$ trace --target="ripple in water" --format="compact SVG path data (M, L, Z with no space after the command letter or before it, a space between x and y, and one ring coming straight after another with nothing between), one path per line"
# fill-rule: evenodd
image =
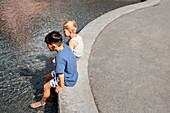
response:
M34 113L41 112L57 112L57 104L53 103L47 103L46 107L42 107L35 109L31 109L29 106L32 102L39 101L42 96L44 80L45 74L49 73L53 68L51 62L56 52L50 52L46 46L44 42L44 38L49 31L56 30L62 33L62 25L65 21L70 20L75 20L78 25L78 32L88 23L99 16L109 11L117 8L123 6L134 3L140 2L140 0L70 0L8 0L1 0L0 3L0 67L0 104L1 104L0 108L2 112L14 113L26 112L30 112ZM67 37L64 38L64 44L68 41Z

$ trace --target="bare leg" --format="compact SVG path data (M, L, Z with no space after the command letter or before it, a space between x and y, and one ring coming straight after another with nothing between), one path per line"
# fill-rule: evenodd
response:
M43 96L41 100L41 101L34 103L33 102L30 106L33 108L36 108L42 106L43 106L47 103L45 102L46 100L50 95L50 88L51 90L50 82L47 82L44 86L44 91Z
M48 73L45 77L46 82L50 81L53 77L52 76L50 72L49 75Z

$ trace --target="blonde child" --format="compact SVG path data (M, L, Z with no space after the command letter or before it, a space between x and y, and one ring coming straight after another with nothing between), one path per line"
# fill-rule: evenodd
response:
M74 21L68 21L64 23L63 26L64 35L71 38L70 39L70 40L68 44L71 49L76 57L77 62L83 54L83 52L84 46L83 41L80 35L76 34L77 26L76 22Z

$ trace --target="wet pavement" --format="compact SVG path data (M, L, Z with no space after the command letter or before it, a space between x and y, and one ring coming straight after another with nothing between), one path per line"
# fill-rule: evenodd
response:
M77 0L36 0L1 0L0 3L0 67L0 105L1 112L13 113L34 112L57 112L57 103L47 103L46 107L42 107L35 109L31 109L29 106L30 103L40 100L42 95L43 89L43 84L45 83L44 76L51 71L53 67L51 61L56 53L57 52L50 52L46 46L44 42L44 38L47 33L53 30L56 30L62 32L62 25L65 21L70 20L75 20L78 25L78 32L88 23L99 16L109 11L117 8L122 6L138 2L140 1L138 0ZM64 37L64 42L67 42L68 38Z

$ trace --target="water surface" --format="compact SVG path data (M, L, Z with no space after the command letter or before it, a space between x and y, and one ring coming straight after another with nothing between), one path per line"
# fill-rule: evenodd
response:
M99 16L109 11L117 8L123 6L130 4L139 2L141 0L70 0L7 0L1 0L0 3L0 67L0 105L1 112L15 113L26 112L34 112L36 113L41 111L46 112L57 112L57 103L47 103L46 107L41 107L36 109L32 109L28 106L33 102L39 101L41 99L43 90L43 84L45 83L44 76L52 70L52 65L51 60L55 57L56 52L50 52L46 46L44 42L44 38L46 34L53 30L56 30L62 33L62 25L65 21L70 20L75 20L78 25L78 32L86 25L93 20ZM67 42L68 38L64 37L64 42Z

